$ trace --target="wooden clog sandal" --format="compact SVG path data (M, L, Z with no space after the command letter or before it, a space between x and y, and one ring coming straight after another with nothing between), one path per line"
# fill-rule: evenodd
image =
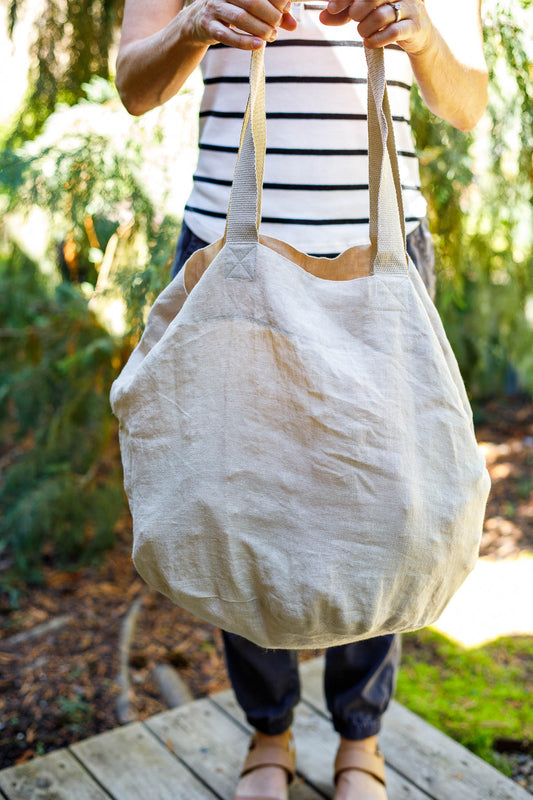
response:
M266 744L258 741L256 734L252 737L249 748L248 754L241 772L242 777L257 769L268 766L281 767L287 772L287 780L289 785L294 779L295 775L296 756L293 741L292 732L288 730L287 734L286 745L274 744ZM276 798L254 795L255 796L236 794L233 800L278 800Z
M337 753L334 769L334 780L336 785L341 774L350 770L354 770L369 774L385 787L386 783L385 772L385 763L383 755L376 744L375 755L363 747L359 741L350 741L342 740Z

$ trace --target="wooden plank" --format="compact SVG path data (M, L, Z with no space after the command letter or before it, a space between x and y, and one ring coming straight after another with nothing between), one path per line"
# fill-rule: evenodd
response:
M87 769L109 792L115 800L190 800L212 800L217 796L205 786L138 721L118 729L95 736L71 746L71 749Z
M249 733L239 724L207 698L157 715L144 722L155 735L185 762L189 768L207 784L215 788L216 792L225 800L233 798L249 742ZM303 780L297 778L291 787L291 800L320 800L321 796L304 784Z
M338 742L338 736L327 719L307 704L301 704L296 708L293 729L295 737L297 754L297 770L318 792L328 798L332 798L334 793L333 780L333 765ZM395 800L428 800L428 794L417 788L387 765L386 774L389 796ZM212 700L249 730L244 715L230 690L213 696Z
M384 717L380 740L387 762L414 784L437 800L531 800L531 795L521 787L455 741L398 703L393 701ZM319 659L302 665L303 698L322 714L328 717L323 691L323 659Z
M11 800L71 800L109 800L109 795L105 793L73 756L65 749L61 749L44 756L36 758L25 763L5 769L0 772L0 787L5 796Z
M383 739L383 747L390 751L393 762L407 764L409 775L418 775L418 785L428 788L440 800L509 800L531 800L531 796L524 789L486 762L400 704L393 702L387 716Z

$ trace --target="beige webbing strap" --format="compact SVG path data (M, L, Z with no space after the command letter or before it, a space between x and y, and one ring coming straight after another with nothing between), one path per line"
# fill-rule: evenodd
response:
M383 49L365 49L368 68L368 116L369 162L370 226L371 252L371 270L375 272L383 271L390 272L407 272L407 264L405 248L405 225L399 173L392 121L386 85Z
M250 68L250 92L247 107L244 116L238 158L235 170L226 224L225 238L227 242L250 242L257 241L261 215L262 190L266 144L265 82L264 65L264 46L252 52Z

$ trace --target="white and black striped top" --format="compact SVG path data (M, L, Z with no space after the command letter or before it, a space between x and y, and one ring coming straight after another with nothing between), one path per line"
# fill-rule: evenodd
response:
M338 253L351 246L368 240L368 173L366 112L367 72L363 46L354 24L329 28L318 21L318 14L325 4L294 4L292 13L299 18L296 32L280 31L277 41L267 45L265 54L267 126L267 150L262 211L262 233L284 240L304 252L316 254ZM209 243L222 236L248 89L249 53L220 45L210 47L201 65L205 86L200 112L199 156L192 193L186 206L185 220L192 232ZM412 72L408 57L398 45L386 47L386 72L403 188L407 232L412 231L425 214L426 204L419 190L420 182L409 121L409 101Z

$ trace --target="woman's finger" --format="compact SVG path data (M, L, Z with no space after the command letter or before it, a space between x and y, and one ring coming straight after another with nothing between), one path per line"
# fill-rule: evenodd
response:
M422 0L397 0L380 6L359 23L358 32L364 40L365 46L372 48L382 47L396 42L406 51L412 53L420 52L426 47L431 35L431 23Z
M376 33L386 27L396 24L403 19L406 19L408 15L403 10L403 5L402 2L384 3L376 8L359 22L358 31L361 37L365 39L371 37Z
M210 20L206 27L207 43L211 44L218 43L244 50L257 50L265 44L265 40L259 36L255 36L244 33L239 33L223 23L219 20Z
M402 43L410 39L415 32L412 21L408 20L402 20L379 30L367 37L363 37L364 41L365 47L372 49L379 48L397 42Z
M264 22L271 26L275 27L279 26L285 13L290 13L291 0L224 0L235 5L239 6L251 16Z
M280 22L280 27L291 32L297 28L297 20L292 16L291 11L291 4L290 0L284 6L282 14L283 14L281 24Z
M329 7L321 12L319 16L319 21L323 24L331 26L340 26L352 21L349 12L349 6L344 9L335 13L329 12Z
M274 41L277 35L277 27L282 19L282 12L266 0L233 0L229 2L225 0L206 0L201 6L199 2L189 6L195 18L194 26L198 40L209 44L217 42L242 49L255 49L260 46L266 41ZM256 17L247 10L246 5L251 6L260 13L263 19ZM254 43L251 39L259 40Z
M228 24L232 25L247 33L260 36L265 39L271 35L275 28L279 27L282 17L282 12L268 1L257 0L257 2L250 0L232 0L228 2L224 0L215 0L217 7L216 17Z
M320 20L325 25L342 25L352 20L358 22L358 32L363 39L366 47L373 48L382 47L389 44L397 43L408 52L420 52L427 44L431 30L431 24L423 0L374 0L330 0L327 9L321 13Z
M387 0L329 0L327 10L331 15L336 15L346 10L349 10L349 15L351 19L360 22L373 12L380 6L388 4Z

